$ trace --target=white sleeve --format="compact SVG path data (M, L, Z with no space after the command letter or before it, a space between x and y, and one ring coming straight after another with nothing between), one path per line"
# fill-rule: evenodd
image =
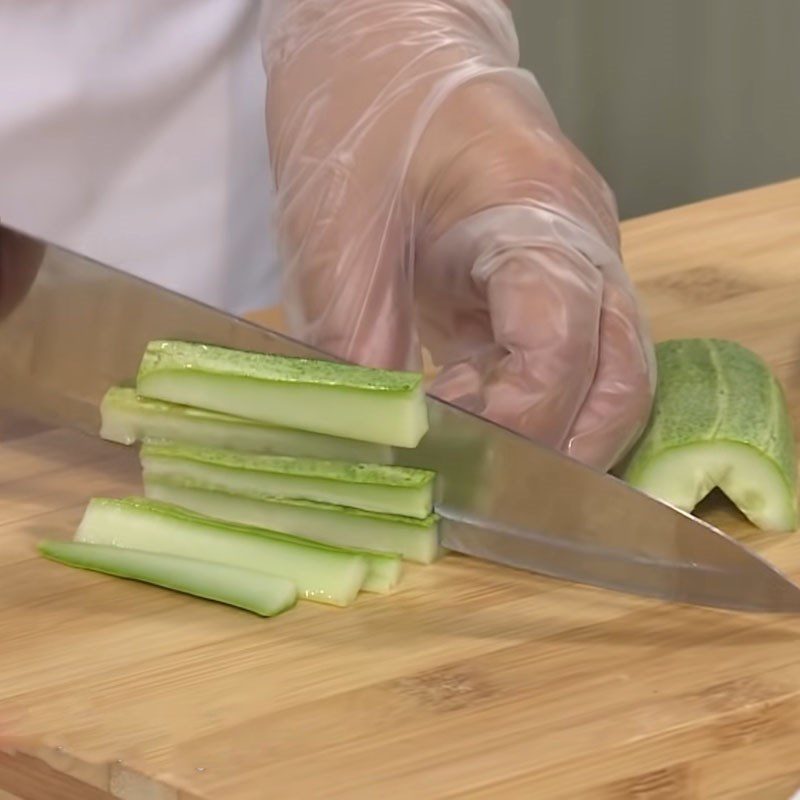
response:
M279 298L279 275L270 227L272 192L264 117L266 86L258 27L262 4L248 0L136 0L72 0L68 7L39 0L0 4L0 30L4 31L0 68L0 217L10 224L213 305L238 312L273 303Z

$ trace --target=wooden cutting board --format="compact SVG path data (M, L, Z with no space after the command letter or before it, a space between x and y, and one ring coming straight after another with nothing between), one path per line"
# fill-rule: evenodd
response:
M36 558L33 548L39 537L70 536L89 497L139 492L136 460L130 451L74 434L5 419L0 429L0 728L7 752L0 754L0 799L52 800L86 798L262 800L266 798L625 798L786 800L800 784L800 620L680 607L550 580L453 555L436 567L411 569L402 589L393 597L364 596L348 611L303 602L292 612L269 622L227 607L55 565ZM631 221L624 226L626 260L651 314L655 337L714 335L737 339L769 359L786 388L800 431L800 180ZM800 535L757 534L721 500L711 500L701 514L743 540L800 579Z

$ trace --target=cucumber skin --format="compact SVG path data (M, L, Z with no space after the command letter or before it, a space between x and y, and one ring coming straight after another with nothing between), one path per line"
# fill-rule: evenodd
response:
M293 583L287 579L200 560L86 543L45 540L38 544L38 550L44 557L67 566L98 572L116 577L142 582L190 595L238 607L265 617L274 616L294 607L297 602L297 591ZM176 575L167 575L170 563L190 570L194 565L201 571L225 575L232 578L255 580L263 584L271 584L274 591L286 594L282 602L264 602L264 598L242 597L241 587L221 591L202 588L196 582L177 579ZM151 563L149 574L141 569L141 562ZM155 576L159 569L166 571L162 577Z
M384 370L331 361L291 357L225 348L220 346L173 340L154 340L148 344L140 365L137 382L155 371L178 371L186 369L273 382L318 385L382 392L409 393L421 386L422 376L418 373Z
M652 414L645 431L631 452L622 471L623 478L634 486L640 485L650 464L665 451L700 442L726 441L750 446L772 463L796 506L797 467L794 435L783 388L762 359L738 343L726 340L693 338L667 340L656 344L658 378ZM762 410L766 407L771 410L770 423L766 426ZM718 411L723 403L725 411L724 419Z

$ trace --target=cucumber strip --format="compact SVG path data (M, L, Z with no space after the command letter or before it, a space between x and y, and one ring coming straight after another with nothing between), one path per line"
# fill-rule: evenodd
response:
M327 551L303 544L242 532L218 519L203 518L198 515L189 518L163 504L155 505L143 498L127 498L123 500L96 497L88 505L75 537L76 541L192 558L200 556L204 560L287 578L295 583L301 598L344 607L353 602L366 577L367 560L362 556L345 552Z
M227 530L253 535L258 535L315 548L339 553L343 552L362 556L367 562L367 573L361 590L384 594L391 592L398 584L402 576L403 564L400 554L389 553L349 547L345 548L296 535L277 531L258 526L241 524L234 521L202 514L185 507L151 498L134 498L128 499L139 504L146 503L148 508L165 511L188 522L196 520L203 524L207 523L210 518L224 525Z
M243 452L268 453L391 464L393 460L392 451L388 446L269 425L220 413L138 396L134 388L114 386L108 390L101 403L101 438L127 445L147 439L158 439L230 449Z
M164 588L238 607L266 617L277 615L294 606L297 600L297 591L294 583L287 579L251 570L189 558L79 542L62 542L45 540L37 546L43 556L66 565L151 584Z
M211 488L232 493L252 493L325 502L366 510L425 519L433 511L433 491L435 472L407 467L354 463L282 456L245 454L229 450L207 448L168 442L145 442L140 450L142 468L152 476L178 480L199 481Z
M658 381L651 422L620 471L625 479L639 489L689 513L716 486L723 492L755 526L766 530L791 531L797 527L796 459L794 438L783 389L760 357L735 342L715 339L683 339L661 342L656 347Z
M317 502L267 496L244 496L213 490L199 483L176 482L144 474L145 495L150 498L161 500L213 517L247 525L254 525L347 548L352 547L387 553L396 553L406 560L426 564L434 563L442 554L438 539L438 517L434 514L424 520L420 520L392 515L385 515Z
M428 429L427 408L421 374L394 372L325 361L270 355L178 341L153 341L148 344L141 362L137 378L137 393L143 396L221 412L275 425L399 447L415 447Z

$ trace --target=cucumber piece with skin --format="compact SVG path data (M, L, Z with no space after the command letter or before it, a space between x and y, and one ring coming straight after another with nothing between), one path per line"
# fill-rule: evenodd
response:
M366 510L424 519L432 513L435 472L415 468L269 455L253 454L166 442L144 442L140 455L143 470L152 476L175 480L198 481L211 488L232 493L251 493L324 502Z
M431 564L443 554L438 539L438 516L434 514L424 520L382 514L317 502L267 496L232 494L214 490L200 483L176 482L144 474L145 496L180 506L208 516L247 525L254 525L346 548L351 547L401 555L403 559L424 564Z
M164 504L154 504L143 498L128 498L121 500L106 498L93 498L87 507L75 537L76 541L193 558L261 572L294 581L300 598L345 607L354 601L366 578L367 562L363 556L340 551L327 551L300 543L246 533L219 520L195 515L190 517Z
M66 565L151 584L164 588L241 608L263 616L275 616L293 607L298 599L295 584L286 579L251 570L194 559L89 543L49 541L45 540L37 546L43 556Z
M790 531L797 528L796 455L794 437L782 387L760 356L733 341L695 338L663 341L656 346L658 380L653 411L647 428L621 469L623 478L640 490L690 513L714 487L718 487L754 525L765 530Z
M138 396L134 388L115 386L108 390L101 403L101 438L126 445L147 439L164 440L257 453L272 453L293 456L337 459L387 464L393 461L392 449L388 446L269 425L221 413Z
M137 375L137 393L142 396L221 412L270 424L381 444L411 448L417 445L428 429L427 407L421 374L382 370L328 361L271 355L179 341L153 341L148 344Z

